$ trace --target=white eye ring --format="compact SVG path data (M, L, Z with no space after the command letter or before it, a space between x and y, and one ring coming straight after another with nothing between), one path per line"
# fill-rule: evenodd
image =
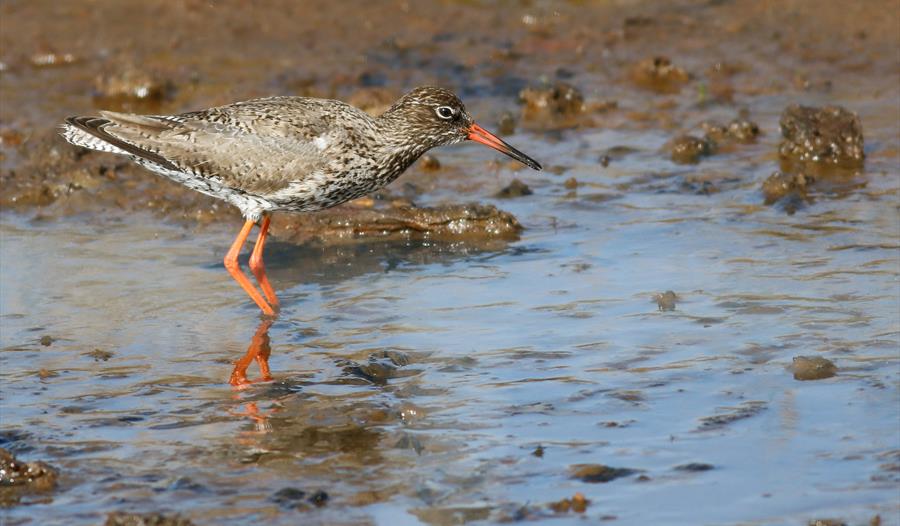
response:
M456 113L454 109L448 106L439 106L435 111L439 118L446 120L452 119Z

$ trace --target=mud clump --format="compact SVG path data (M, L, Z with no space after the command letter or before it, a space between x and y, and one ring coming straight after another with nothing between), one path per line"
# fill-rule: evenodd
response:
M307 496L306 492L297 488L287 487L276 492L268 499L284 508L302 510L310 509L309 503L317 507L321 507L325 505L329 499L329 495L322 490L318 490Z
M515 115L512 112L506 111L500 116L497 123L498 131L501 135L511 135L515 133L517 122Z
M98 348L88 352L82 354L85 356L92 358L97 362L102 361L106 362L107 361L114 356L114 352L103 350Z
M762 187L765 205L771 205L781 202L785 202L785 207L789 214L797 210L802 204L810 201L809 192L809 188L814 181L813 177L800 173L792 174L776 171L763 182Z
M708 471L716 468L711 464L705 463L698 463L694 462L676 466L673 469L677 471L690 472L697 472Z
M524 106L524 113L528 116L544 115L557 116L573 116L584 112L586 108L583 94L576 87L564 82L557 82L552 85L538 88L532 87L523 89L519 94L519 100Z
M698 431L704 431L718 429L737 421L753 417L767 408L766 402L760 401L747 401L736 407L726 408L726 412L716 415L701 418Z
M308 241L317 241L330 244L376 238L390 240L427 239L453 241L482 241L499 240L512 241L518 239L522 227L513 215L490 205L472 204L419 207L405 205L362 209L344 205L316 213L277 217L273 223L272 234L280 240L298 244Z
M609 482L618 478L629 476L638 472L638 470L627 468L617 468L599 464L578 464L570 467L570 477L588 483L604 483Z
M668 290L663 293L655 294L654 299L657 304L659 311L674 311L676 306L677 296L672 290Z
M188 519L176 515L172 516L167 516L160 513L149 513L139 514L123 512L113 512L108 515L104 526L195 526L193 522Z
M831 106L821 108L792 105L783 112L780 119L780 126L783 139L777 149L782 160L789 162L803 162L820 163L850 168L861 168L864 163L864 144L861 121L857 115L841 107Z
M344 373L356 377L361 378L375 385L385 385L389 380L403 375L400 369L409 364L410 360L407 354L394 351L386 351L371 354L368 359L368 363L363 364L351 363L343 368Z
M759 126L755 122L742 118L732 120L728 125L723 125L716 122L705 122L702 126L705 132L705 138L718 144L736 143L741 144L753 144L761 133Z
M671 159L678 164L695 164L699 163L700 159L713 154L715 150L715 143L707 140L688 135L682 135L673 140L670 147L671 155Z
M59 474L57 470L45 463L39 461L30 463L23 462L14 457L8 450L0 447L0 507L9 507L20 503L23 498L37 494L48 493L56 488Z
M680 92L685 83L690 79L689 74L681 68L676 66L666 57L658 56L640 61L631 68L629 76L631 80L636 86L662 94L674 94Z
M170 98L174 92L174 84L168 80L162 79L157 75L130 66L118 70L114 73L98 75L94 82L94 99L97 104L116 104L121 105L129 101L158 102Z
M534 193L527 184L518 179L513 179L511 183L496 193L493 197L500 198L511 198L531 195Z
M436 171L441 168L441 164L439 160L434 155L427 154L422 156L419 162L423 170L428 171Z
M553 502L547 505L549 508L556 513L567 513L570 511L577 513L584 513L591 502L580 493L577 493L571 498L564 498L559 501Z
M837 373L837 368L833 362L825 358L817 356L798 356L793 358L792 365L793 376L797 380L804 381L824 379L834 377Z

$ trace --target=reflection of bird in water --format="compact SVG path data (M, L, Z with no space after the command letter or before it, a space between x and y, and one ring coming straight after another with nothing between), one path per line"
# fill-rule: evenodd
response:
M225 200L238 207L247 220L224 259L227 270L266 315L273 315L280 304L263 268L263 249L273 211L309 212L328 208L372 192L396 179L419 157L433 147L471 140L487 145L539 171L540 164L476 124L456 95L447 90L434 87L420 87L406 94L377 119L340 101L300 97L274 97L247 101L200 111L168 116L145 116L101 111L102 117L70 117L62 127L62 135L71 143L91 149L126 155L142 166L203 193ZM261 295L238 266L237 257L256 222L261 220L259 234L248 263L262 291Z
M271 353L270 338L268 332L275 319L267 317L263 319L258 327L244 356L236 361L229 382L234 386L240 388L244 388L253 383L269 381L272 379L268 363L268 359ZM260 370L260 379L250 381L247 376L247 370L249 366L254 360L257 362Z

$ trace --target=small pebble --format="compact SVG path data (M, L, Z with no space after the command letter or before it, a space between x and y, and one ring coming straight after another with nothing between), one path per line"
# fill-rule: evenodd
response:
M533 191L523 182L517 179L513 179L513 181L507 186L495 194L495 197L500 198L508 198L519 197L533 194Z
M825 358L817 356L798 356L793 358L792 367L794 378L801 381L825 379L835 376L837 372L837 368L834 363Z

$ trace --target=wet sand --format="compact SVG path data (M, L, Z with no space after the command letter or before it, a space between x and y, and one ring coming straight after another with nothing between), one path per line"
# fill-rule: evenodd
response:
M122 2L3 2L0 7L0 444L20 462L44 462L56 472L53 486L0 486L3 524L102 524L110 513L156 514L196 524L455 524L553 520L553 524L803 524L824 518L856 524L900 524L900 205L900 20L891 2L589 2L482 5L463 2L318 5L287 2ZM532 174L475 145L439 149L381 193L318 217L276 216L266 262L285 309L269 327L220 265L240 221L237 212L106 154L79 152L54 135L61 118L105 108L165 114L272 94L309 94L347 99L376 112L403 90L428 82L456 89L480 122L544 163L546 171ZM833 163L803 155L801 110L785 111L794 104L817 108L837 105L858 116L861 132L856 143L851 117L840 117L845 140ZM227 380L242 356L250 384L235 390ZM264 382L254 357L268 354L271 379Z

